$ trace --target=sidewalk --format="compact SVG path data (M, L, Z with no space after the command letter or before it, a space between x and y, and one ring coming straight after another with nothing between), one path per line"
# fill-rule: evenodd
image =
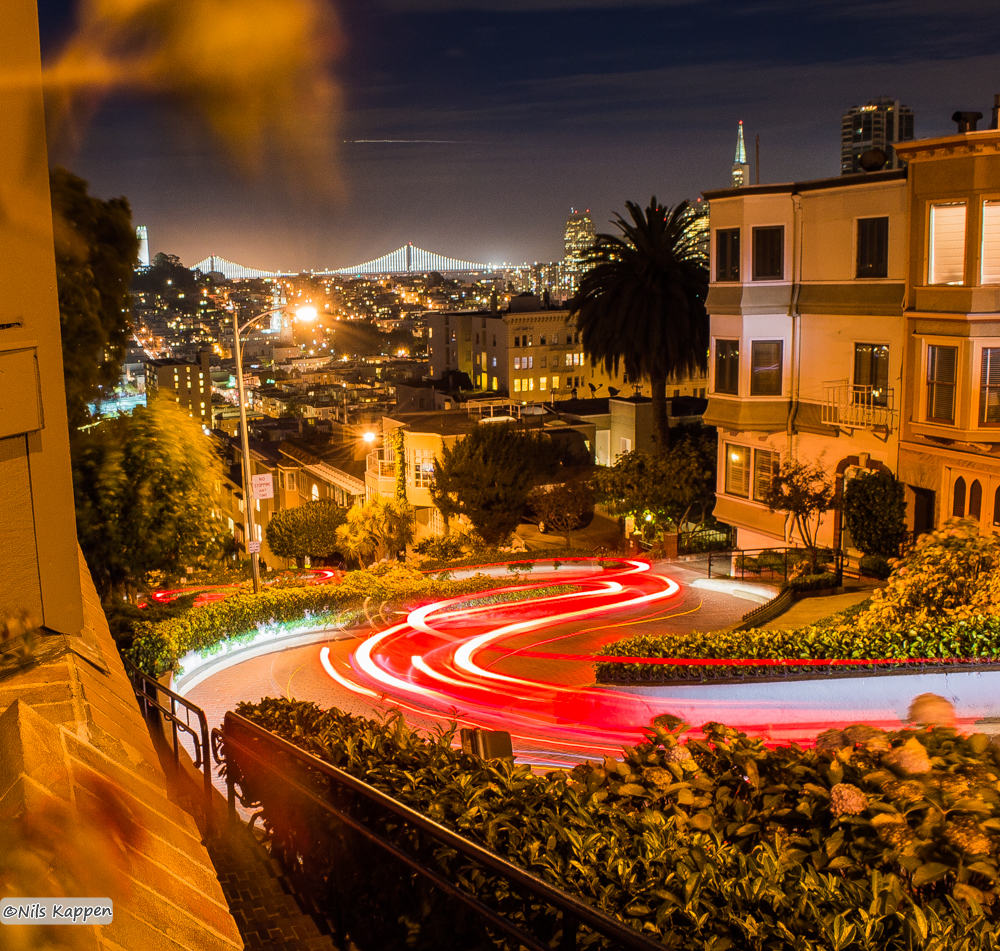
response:
M822 597L806 598L794 603L786 612L761 627L764 629L795 629L809 625L853 606L871 597L875 587L863 587L850 590L842 594Z

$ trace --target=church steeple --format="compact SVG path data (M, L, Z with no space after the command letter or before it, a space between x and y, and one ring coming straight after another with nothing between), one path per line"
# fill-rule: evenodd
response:
M737 142L735 154L735 159L732 169L732 183L733 187L742 187L750 184L750 168L746 158L746 154L742 119L739 121Z

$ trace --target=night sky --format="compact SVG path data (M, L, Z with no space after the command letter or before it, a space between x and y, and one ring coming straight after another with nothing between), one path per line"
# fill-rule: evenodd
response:
M92 119L78 151L55 156L87 179L100 196L127 195L137 221L149 227L151 250L174 252L190 265L212 252L252 267L296 270L356 264L411 241L422 248L481 262L559 259L563 230L570 207L590 208L599 231L627 199L645 202L652 194L669 203L729 184L738 119L743 119L751 162L755 134L761 135L761 183L833 176L839 173L840 116L848 107L888 94L915 110L917 137L951 133L954 110L979 110L988 118L994 93L1000 92L1000 4L995 0L927 0L847 2L772 0L732 2L588 0L343 0L336 6L347 43L333 70L346 102L340 130L344 199L320 200L272 171L253 179L242 178L212 141L156 102L121 97L105 101ZM52 54L73 26L71 0L40 0L43 54Z

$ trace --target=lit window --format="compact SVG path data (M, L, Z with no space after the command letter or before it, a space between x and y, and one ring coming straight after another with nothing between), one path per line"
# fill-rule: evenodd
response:
M313 501L317 501L319 498L319 492L318 485L313 484L311 493L311 497Z
M547 388L547 377L539 377L539 390L544 392Z
M980 424L993 425L1000 425L1000 348L984 348L982 353L980 406Z
M494 376L492 379L492 390L497 391L498 389L498 378Z
M525 368L533 368L533 356L526 357L526 363Z
M983 207L982 261L981 284L1000 284L1000 201L985 201Z
M763 501L766 492L772 481L779 474L779 453L766 450L756 450L754 454L754 477L753 496L756 501Z
M956 285L964 282L966 216L966 203L931 204L930 210L928 276L928 284Z
M527 385L527 390L532 391L534 390L534 378L530 378L524 381Z
M521 382L519 378L516 378L513 380L514 392L520 392L521 386Z
M725 490L727 494L748 498L750 483L750 452L747 448L731 444L726 444L726 465Z
M888 403L889 347L885 345L871 344L855 344L854 386L854 403L885 407Z
M415 487L428 487L434 482L434 454L432 450L427 449L413 450L413 483Z
M573 366L573 355L569 353L565 353L565 366Z
M521 357L514 357L514 370L521 370Z
M927 419L933 421L954 422L957 347L930 345L928 349L927 376Z
M552 390L558 390L560 383L560 377L557 375L553 375L551 380Z

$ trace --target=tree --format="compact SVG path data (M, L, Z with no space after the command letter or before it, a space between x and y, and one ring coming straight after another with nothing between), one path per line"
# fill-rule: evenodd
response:
M834 493L834 486L821 460L806 462L789 459L782 464L779 472L765 489L762 500L772 512L780 511L790 516L810 556L810 570L814 575L818 569L818 551L816 542L823 514L832 508Z
M887 558L899 557L899 549L906 537L905 521L906 509L903 485L886 469L873 473L862 474L846 482L843 497L843 512L845 524L856 547L866 555L877 555Z
M545 525L564 535L567 548L571 547L571 532L582 526L593 512L594 504L593 492L588 485L563 483L549 488L536 487L529 495L529 501L536 516Z
M138 240L133 227L129 202L124 197L104 201L89 195L86 181L58 166L50 174L54 224L56 267L68 415L71 431L90 420L87 404L100 398L101 387L111 387L119 380L132 327L132 311L129 287L138 253Z
M703 237L685 201L671 209L658 203L654 195L645 211L633 202L625 202L631 222L616 214L615 223L621 235L599 234L583 260L587 270L570 308L582 333L583 348L593 363L617 374L621 364L630 380L648 379L651 385L656 433L661 448L669 444L666 393L667 380L707 369L709 343L709 322L705 307L708 284L707 257Z
M525 511L534 478L549 453L540 435L515 424L501 423L484 423L477 426L452 447L445 446L435 463L435 476L431 491L433 500L446 519L461 514L469 518L478 534L491 546L502 544L516 528Z
M339 526L336 531L338 550L347 558L355 561L362 567L373 562L392 560L405 551L407 544L413 539L415 518L412 507L404 500L377 498L363 505L356 505L347 511L345 523Z
M309 502L296 508L280 510L274 513L266 528L266 538L271 551L279 557L295 560L300 568L306 556L312 559L326 559L339 552L336 530L346 522L346 510L328 498Z
M154 257L150 268L134 276L132 287L134 291L160 294L187 293L197 288L198 280L196 273L186 267L176 255L159 252Z
M207 568L216 564L225 546L226 533L221 522L213 517L213 483L222 477L220 463L198 424L172 402L154 400L148 408L137 408L132 414L105 421L77 438L73 458L78 538L103 601L119 597L134 599L137 590L149 584L153 575L178 576L186 567Z
M715 436L710 430L702 434L690 435L680 440L667 452L649 453L638 449L621 455L612 468L600 467L591 479L597 498L615 514L629 516L655 534L696 522L700 525L707 520L715 499Z

